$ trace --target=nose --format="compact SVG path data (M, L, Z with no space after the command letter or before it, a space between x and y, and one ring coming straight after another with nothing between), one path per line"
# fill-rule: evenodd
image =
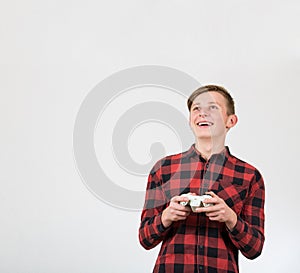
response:
M208 115L207 110L206 112L204 108L201 108L199 112L199 117L206 117Z

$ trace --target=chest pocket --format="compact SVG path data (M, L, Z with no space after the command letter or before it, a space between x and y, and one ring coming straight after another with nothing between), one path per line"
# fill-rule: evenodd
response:
M248 181L243 180L235 179L231 177L223 177L223 178L218 181L217 181L212 185L210 189L215 192L218 196L224 200L228 206L232 209L238 214L240 214L243 208L246 199L248 194L249 183L246 182Z

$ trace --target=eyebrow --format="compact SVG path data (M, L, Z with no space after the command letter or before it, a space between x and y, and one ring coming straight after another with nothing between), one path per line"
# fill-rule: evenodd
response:
M222 106L217 102L208 102L208 104L216 104L220 106ZM200 105L200 103L193 103L192 106L196 105Z

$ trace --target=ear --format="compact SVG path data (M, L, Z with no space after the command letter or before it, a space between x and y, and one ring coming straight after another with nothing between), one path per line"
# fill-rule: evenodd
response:
M228 116L225 126L226 124L226 129L228 130L236 125L238 121L238 117L234 114Z

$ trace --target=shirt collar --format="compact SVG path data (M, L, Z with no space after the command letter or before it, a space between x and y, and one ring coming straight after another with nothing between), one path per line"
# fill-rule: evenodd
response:
M205 162L207 160L202 157L200 152L195 148L195 144L194 143L186 153L186 155L189 159L191 158L195 158L198 160L204 161ZM213 154L208 161L214 161L218 159L223 158L226 160L231 156L230 151L228 146L225 146L225 148L222 152L217 154Z

